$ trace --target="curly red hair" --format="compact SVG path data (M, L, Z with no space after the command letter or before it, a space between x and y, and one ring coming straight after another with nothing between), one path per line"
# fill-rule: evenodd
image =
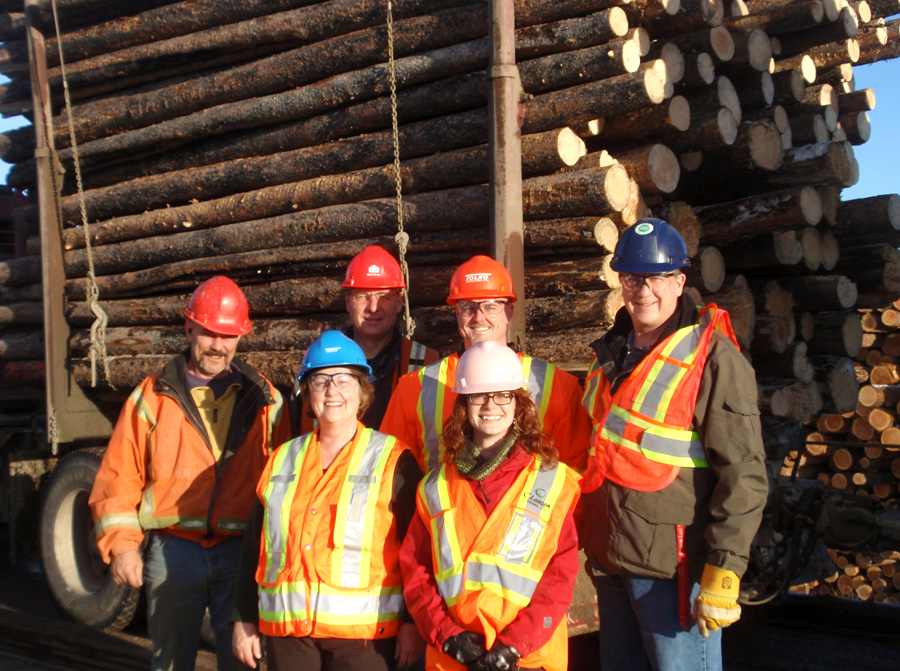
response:
M516 402L514 417L520 431L516 441L527 453L541 457L545 468L552 468L558 462L558 450L553 446L551 437L543 432L537 412L537 407L529 393L522 388L513 390ZM465 447L472 437L472 428L468 421L466 395L460 394L456 400L450 416L444 426L443 436L444 459L445 463L452 463L457 453Z

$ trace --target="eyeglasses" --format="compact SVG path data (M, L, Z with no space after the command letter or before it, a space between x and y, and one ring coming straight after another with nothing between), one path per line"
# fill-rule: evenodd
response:
M352 373L340 372L341 373L329 374L316 373L309 376L309 385L312 390L321 392L327 390L328 386L333 383L336 389L341 391L351 388L354 384L358 384L359 378Z
M668 283L669 279L677 275L674 273L642 275L627 274L623 273L618 276L623 286L630 291L638 291L645 284L649 287L651 291L657 291L663 289Z
M491 299L480 301L473 301L463 300L457 301L456 306L457 311L462 315L468 317L472 317L479 309L487 317L497 317L505 308L507 301Z
M361 305L369 304L374 297L379 306L384 306L390 304L397 296L397 291L365 292L351 291L351 300L355 303Z
M511 392L495 392L493 393L479 393L467 395L467 400L469 404L479 406L486 404L489 399L493 399L494 403L499 406L509 405L515 397L515 394Z

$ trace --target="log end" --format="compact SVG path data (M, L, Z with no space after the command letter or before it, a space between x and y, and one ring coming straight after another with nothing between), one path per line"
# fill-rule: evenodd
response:
M669 100L669 107L668 114L670 123L676 130L685 131L690 127L691 115L689 102L684 96L676 95Z
M782 164L782 156L781 135L773 122L767 121L761 121L753 124L750 130L750 155L755 166L765 170L777 170Z
M771 41L769 37L763 30L757 29L753 29L748 36L749 64L755 70L759 72L767 72L773 57Z
M810 225L817 225L822 218L823 214L823 205L821 196L816 188L809 186L805 186L801 188L799 200L800 208L805 221Z
M653 182L662 193L672 193L677 187L680 177L680 166L676 155L666 145L658 144L653 146L648 156L648 164L650 176Z
M619 37L625 36L627 33L629 28L627 15L621 7L611 7L607 12L607 19L609 28L612 33L613 34Z
M733 37L725 27L720 25L715 27L710 30L709 39L710 46L715 57L720 62L727 62L733 59L735 52L735 46Z

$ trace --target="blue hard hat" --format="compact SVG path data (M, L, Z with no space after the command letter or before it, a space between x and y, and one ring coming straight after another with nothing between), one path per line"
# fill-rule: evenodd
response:
M690 265L686 244L680 234L666 222L657 218L646 218L640 220L624 232L618 241L610 267L617 272L624 273L647 274L667 273Z
M341 366L358 368L368 376L372 376L372 369L359 345L339 331L331 330L322 333L317 340L312 343L305 353L298 377L298 381L302 384L306 375L318 369Z

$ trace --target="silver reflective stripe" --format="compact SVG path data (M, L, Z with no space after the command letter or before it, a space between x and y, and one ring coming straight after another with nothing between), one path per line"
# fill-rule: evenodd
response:
M582 404L586 409L592 420L596 420L593 414L595 409L594 407L596 394L597 394L600 382L600 373L594 374L594 367L600 368L595 356L592 362L587 374L584 394L582 398Z
M602 431L602 435L606 436L610 434L622 438L627 424L627 420L614 411L618 409L618 406L614 406L607 415Z
M423 366L427 349L423 344L411 340L411 347L409 360L406 372L408 373L417 370Z
M260 589L258 600L261 619L273 619L264 617L264 613L302 613L305 619L308 607L305 586L297 583L286 583L277 591L271 592L265 589ZM274 618L276 622L282 618Z
M539 581L527 578L495 565L473 561L468 561L466 569L466 581L484 584L491 584L499 586L505 592L510 592L520 595L525 599L530 600Z
M312 592L307 603L304 584L299 583L284 583L276 593L260 589L259 598L260 614L268 613L288 615L294 613L302 613L305 619L307 611L317 614L314 619L321 619L318 615L329 615L337 617L368 615L396 615L402 612L404 601L402 593L346 595L328 594L316 591ZM262 617L271 621L282 621L282 617L270 618ZM293 619L287 616L283 619Z
M422 486L425 497L438 535L437 539L439 566L441 572L454 566L452 547L445 523L445 515L452 514L449 510L443 512L439 492L439 481L446 467L442 467L429 472Z
M527 495L525 509L529 510L540 517L544 517L544 510L547 506L545 498L550 492L559 470L557 466L549 470L539 470L531 490Z
M537 358L525 355L525 358L531 361L528 374L528 381L526 389L532 397L539 409L541 407L547 373L549 364L545 361Z
M461 594L463 589L463 576L461 570L450 574L443 578L437 581L438 588L442 598L448 603L453 599Z
M441 375L446 369L448 359L445 358L421 369L419 374L421 382L420 404L422 413L423 433L423 441L428 451L428 462L425 470L435 469L440 463L440 441L436 424L437 408Z
M312 434L306 434L295 439L288 444L287 453L281 461L280 472L271 473L266 489L268 495L265 502L265 532L267 540L268 556L266 582L271 583L276 582L279 574L283 569L285 560L284 536L282 531L285 520L283 516L289 516L291 501L286 499L293 486L296 476L294 472L299 458L306 450L312 439Z
M655 364L656 373L652 375L649 386L645 384L646 392L641 400L639 411L651 417L656 417L672 384L686 372L687 368L668 362ZM683 335L668 354L668 358L683 362L685 362L696 349L702 336L702 329L698 326L690 327L689 332Z
M707 465L706 454L698 435L694 432L683 432L687 435L694 435L697 440L681 440L671 436L657 435L648 429L644 432L641 442L641 448L658 454L665 455L677 460L689 459L695 465Z
M352 488L347 509L337 513L346 515L343 539L341 582L342 587L360 588L360 570L363 547L371 549L371 538L366 538L367 510L377 504L378 489L377 485L378 477L375 472L389 437L366 428L359 440L366 441L365 450L357 471L348 474L347 482ZM368 529L370 537L372 529ZM335 538L336 545L339 539Z

